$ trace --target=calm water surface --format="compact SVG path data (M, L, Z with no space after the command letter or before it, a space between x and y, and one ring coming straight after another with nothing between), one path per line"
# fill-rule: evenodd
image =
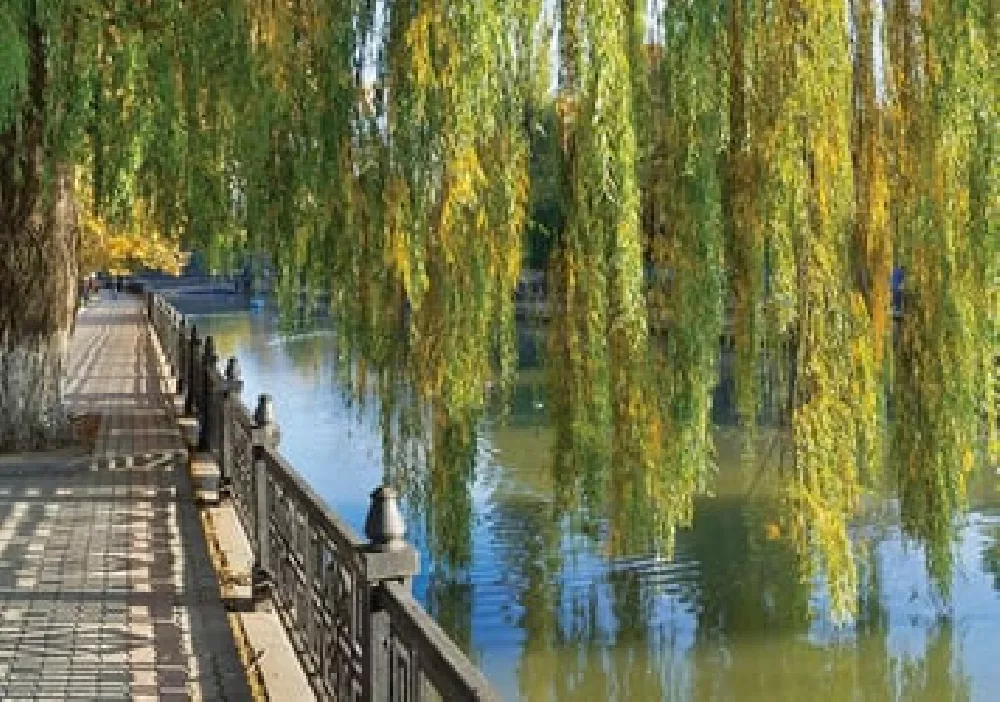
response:
M472 518L468 526L471 566L450 568L439 555L449 546L428 542L419 518L411 519L409 539L422 551L422 572L413 585L417 596L509 700L1000 700L1000 497L994 475L980 475L972 482L972 509L955 545L958 556L950 603L938 601L925 574L921 551L901 536L892 500L875 501L853 530L859 543L868 544L861 561L859 616L852 626L835 626L827 611L821 582L801 582L792 549L776 525L776 503L757 471L745 470L730 455L736 437L719 428L720 468L715 497L698 501L694 527L679 534L676 557L670 562L651 556L609 558L602 538L582 534L569 521L552 518L553 489L548 474L551 438L540 393L521 386L511 423L487 426L480 443L471 490ZM261 392L273 394L282 431L281 450L327 501L361 533L369 492L382 481L382 452L375 408L352 406L335 380L336 358L329 332L283 337L265 317L241 312L197 317L199 328L215 334L220 356L237 355L242 365L247 402Z

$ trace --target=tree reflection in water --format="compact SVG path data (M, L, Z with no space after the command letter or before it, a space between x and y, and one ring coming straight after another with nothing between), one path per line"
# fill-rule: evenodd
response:
M604 497L560 482L549 469L554 432L534 406L544 403L534 388L515 388L515 414L507 426L437 424L430 453L387 476L403 489L412 518L419 525L428 566L422 593L429 610L463 649L489 668L492 644L476 641L484 627L495 626L501 636L517 635L516 694L526 700L753 700L829 698L859 700L970 700L971 678L962 670L961 629L944 620L903 632L887 611L898 603L884 586L889 574L877 555L882 538L898 539L898 533L876 532L859 557L857 620L849 627L830 629L820 579L803 580L799 551L789 538L779 470L757 472L722 452L714 497L698 498L692 528L678 532L676 559L660 559L640 528L653 514L597 514L588 508ZM322 369L333 365L330 339L312 334L254 346L255 368L265 370L286 358L306 377L321 381ZM236 350L242 336L255 333L246 320L219 323L214 330L220 348ZM988 549L983 555L985 571L1000 574L1000 558ZM656 509L652 501L619 509ZM477 519L483 519L485 539L476 532Z
M821 582L804 580L796 546L780 532L785 506L772 489L750 496L744 491L698 501L693 528L678 535L676 562L666 563L646 554L623 559L607 557L608 528L599 530L600 538L572 532L573 518L554 518L554 491L527 494L508 484L493 491L493 534L500 543L504 570L521 614L516 623L525 635L518 673L519 697L529 700L806 700L821 693L828 699L900 701L913 699L970 700L970 679L962 672L958 636L946 619L928 626L922 654L904 653L890 643L892 628L882 589L883 575L877 549L880 531L860 551L857 618L851 627L829 628Z

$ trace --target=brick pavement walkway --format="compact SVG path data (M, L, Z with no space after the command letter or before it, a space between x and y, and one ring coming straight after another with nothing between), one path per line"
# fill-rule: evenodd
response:
M249 700L251 695L235 647L184 466L182 442L161 390L160 357L137 299L100 301L80 314L69 358L66 398L71 410L102 415L94 456L57 458L41 456L0 462L0 699L163 700Z

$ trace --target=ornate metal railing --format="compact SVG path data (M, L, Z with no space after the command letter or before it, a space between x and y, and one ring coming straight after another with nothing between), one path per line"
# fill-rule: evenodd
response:
M158 294L146 293L148 316L176 382L175 391L184 398L184 413L198 421L197 452L218 462L223 499L230 499L254 551L252 582L255 602L273 604L319 699L334 700L418 701L423 699L464 700L498 699L481 673L411 595L410 582L420 563L416 551L405 542L403 524L392 488L383 486L374 491L365 527L366 541L361 539L324 502L278 452L279 433L270 396L261 395L252 414L241 401L242 384L237 360L231 357L220 373L212 336L202 340L195 327Z

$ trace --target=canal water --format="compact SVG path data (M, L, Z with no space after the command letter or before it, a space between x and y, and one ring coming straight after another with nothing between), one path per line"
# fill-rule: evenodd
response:
M949 598L942 601L927 578L921 550L902 536L892 496L873 502L851 529L862 554L858 615L851 625L837 625L830 616L821 581L801 578L792 547L781 533L766 472L741 467L732 430L718 429L720 467L714 497L698 500L693 527L679 533L675 557L670 562L651 555L611 558L601 531L583 533L572 519L553 518L554 487L549 476L552 433L545 420L544 398L525 375L510 421L488 423L479 441L470 489L471 513L450 523L465 534L447 534L448 544L430 543L419 517L410 518L410 539L422 552L422 572L413 585L415 594L507 699L544 700L1000 700L1000 482L986 473L971 480L971 508L955 542L956 564ZM281 451L329 504L361 533L369 493L382 479L382 450L376 407L353 404L336 381L337 361L330 331L284 336L267 316L180 300L178 306L197 313L198 328L214 335L221 356L236 355L242 365L247 402L263 391L273 395L282 432ZM445 557L456 543L468 551L468 565L454 568Z

